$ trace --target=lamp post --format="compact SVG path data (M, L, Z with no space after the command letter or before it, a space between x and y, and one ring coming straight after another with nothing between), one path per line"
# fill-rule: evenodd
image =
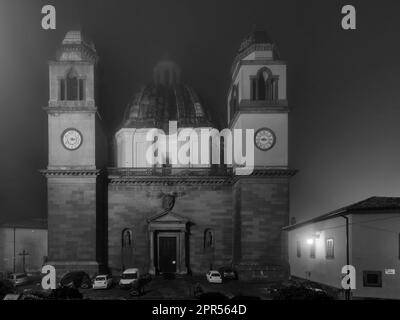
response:
M17 228L13 227L13 273L17 272L16 271L16 229Z
M342 217L346 220L346 265L348 266L350 265L349 250L349 219L347 216L343 215ZM351 287L345 291L345 298L346 300L350 300Z
M23 272L24 274L26 270L25 269L25 257L29 255L29 253L23 249L23 252L18 254L21 256L22 256L23 262Z

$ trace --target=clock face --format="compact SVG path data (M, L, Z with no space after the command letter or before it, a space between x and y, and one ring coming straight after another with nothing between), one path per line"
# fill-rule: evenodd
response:
M78 130L74 129L66 129L62 135L62 143L64 147L68 150L76 150L81 146L82 142L82 136L80 132Z
M267 151L273 147L276 141L275 133L271 130L266 128L262 128L257 131L255 135L254 141L257 148L263 151Z

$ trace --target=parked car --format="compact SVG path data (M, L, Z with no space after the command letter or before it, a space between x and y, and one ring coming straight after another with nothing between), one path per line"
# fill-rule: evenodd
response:
M140 296L144 294L144 280L141 278L139 278L139 280L134 282L131 287L131 289L129 293L132 296Z
M106 275L100 275L96 276L93 282L93 289L107 289L111 287L113 283L113 280L112 275L108 274L104 274Z
M8 275L7 280L8 280L15 286L23 285L29 283L29 279L26 273L12 273Z
M208 282L213 283L222 283L222 277L219 271L214 270L210 270L206 275Z
M0 283L0 300L2 300L7 294L11 294L15 293L15 288L12 282L8 280L1 280Z
M138 268L128 268L130 269L126 269L122 274L119 283L119 287L122 288L131 288L134 283L137 282L140 276L140 273Z
M329 295L326 291L319 288L315 288L304 283L305 284L290 284L277 288L273 291L271 291L273 300L334 300L333 296Z
M79 289L78 288L86 289L91 288L92 284L91 285L91 280L88 274L82 271L76 271L68 273L61 279L60 283L60 287L67 287Z
M77 288L71 287L61 287L51 291L51 293L47 299L52 300L79 300L83 298L83 296L79 291Z
M220 292L205 292L207 293L203 293L198 296L197 299L205 301L225 301L230 299L227 296Z
M239 295L234 296L230 299L233 300L240 300L238 301L243 300L260 300L262 299L258 296L242 295L239 294Z
M229 267L223 267L219 269L219 271L221 275L224 280L226 279L237 280L238 278L237 272L231 268Z

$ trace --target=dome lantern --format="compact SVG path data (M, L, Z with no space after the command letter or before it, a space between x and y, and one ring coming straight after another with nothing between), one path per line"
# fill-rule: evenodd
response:
M180 69L178 65L174 62L170 60L163 60L159 62L158 62L156 66L154 68L154 83L157 85L169 86L173 86L179 84L180 82Z

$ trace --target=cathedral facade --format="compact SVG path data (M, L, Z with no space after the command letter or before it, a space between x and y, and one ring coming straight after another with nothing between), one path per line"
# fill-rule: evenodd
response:
M72 270L84 270L92 274L108 269L115 274L128 267L135 267L152 274L168 273L187 274L205 273L211 268L233 266L243 278L270 278L285 277L288 272L287 241L281 228L289 224L289 181L296 171L288 169L288 104L286 94L286 62L280 60L276 45L272 43L264 31L253 31L242 42L232 66L230 87L227 96L227 129L255 130L251 140L254 145L254 169L249 175L239 175L234 164L199 163L194 156L198 147L190 145L186 163L176 163L170 149L164 152L164 163L150 164L146 155L152 142L147 138L150 131L161 130L168 135L179 134L185 130L217 129L207 109L192 87L182 82L180 69L173 61L160 61L154 69L152 82L138 90L126 109L121 126L113 137L105 137L102 132L96 93L96 68L98 57L94 44L86 39L80 31L71 31L66 34L55 60L49 63L50 91L49 105L44 108L48 115L49 141L49 160L47 169L41 172L47 177L48 193L48 261L61 273ZM113 141L114 151L109 153L106 144L107 138ZM176 133L171 132L171 123L176 124ZM186 142L177 139L178 147Z

